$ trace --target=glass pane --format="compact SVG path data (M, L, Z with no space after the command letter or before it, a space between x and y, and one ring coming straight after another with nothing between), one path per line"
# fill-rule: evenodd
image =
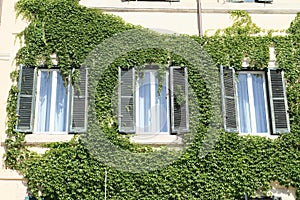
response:
M66 87L65 88L64 83L60 73L56 72L57 74L56 79L57 83L56 90L56 95L55 114L54 131L67 131L67 121L68 95Z
M139 123L137 129L141 132L155 133L160 132L168 132L169 128L168 119L169 119L167 107L168 106L167 95L167 81L168 80L164 79L162 84L163 84L161 89L159 89L159 85L158 80L156 76L156 71L145 71L143 77L140 77L139 82L139 98L137 102L139 103L138 108L139 113L137 115Z
M161 132L168 132L168 121L167 98L167 89L166 82L167 84L166 77L165 77L163 81L161 91L159 91L159 86L158 79L156 79L155 90L155 104L157 109L157 113L156 122L158 125L158 131Z
M239 74L238 77L237 85L238 91L238 98L239 120L240 132L243 133L251 133L250 109L249 102L248 82L247 81L247 74Z
M140 77L139 82L139 101L138 99L139 105L139 116L138 114L139 119L139 123L137 128L141 130L143 132L148 132L150 131L150 127L151 107L151 99L150 76L150 72L145 72L143 77Z
M253 94L254 102L255 114L256 128L256 132L259 133L263 133L268 132L266 115L266 111L264 93L264 88L263 86L264 82L264 78L263 74L251 74L252 82Z
M36 131L39 132L45 132L49 131L50 119L51 104L52 86L52 78L53 72L43 71L41 71L40 76L41 76L40 81L39 95L37 99L37 117L36 115L37 121L37 126Z

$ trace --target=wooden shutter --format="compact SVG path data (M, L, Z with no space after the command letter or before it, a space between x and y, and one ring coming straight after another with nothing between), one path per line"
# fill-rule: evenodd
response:
M119 125L119 132L126 133L135 133L135 100L134 96L135 84L135 72L134 68L130 69L124 69L120 67L119 68L119 91L118 95L119 101L118 113L119 113L118 119Z
M285 133L290 131L289 122L288 110L286 94L285 90L284 73L282 70L276 69L268 69L268 78L269 90L270 104L270 108L272 123L272 133L274 134Z
M187 132L189 129L189 123L188 102L188 77L187 68L185 67L181 67L173 66L171 67L170 68L170 92L171 96L170 100L171 102L171 133Z
M236 132L238 131L237 114L237 102L235 86L235 71L233 68L220 66L220 73L221 85L222 103L223 119L224 127L225 131L230 132Z
M87 95L88 89L87 87L88 83L88 69L84 67L82 67L78 70L80 70L80 77L79 85L74 87L73 97L72 99L73 101L71 105L72 105L71 114L71 124L70 131L78 133L82 132L86 132L87 128L87 120L88 104L87 106L88 100L87 102L88 94Z
M20 66L19 77L18 90L19 90L18 94L17 107L17 114L18 118L16 126L16 131L25 132L32 132L33 128L34 111L35 103L34 104L35 96L35 84L36 86L35 80L36 82L35 68L30 67Z

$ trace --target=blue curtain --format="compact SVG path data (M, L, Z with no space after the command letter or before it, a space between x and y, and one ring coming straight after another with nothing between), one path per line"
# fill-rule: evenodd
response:
M52 78L53 72L41 71L40 77L41 75L40 82L39 95L37 99L38 101L38 106L37 108L38 110L36 118L37 118L37 126L36 131L39 132L48 132L50 127L50 114L51 100L52 82Z
M146 71L143 77L140 77L139 82L139 100L138 98L139 106L139 121L138 128L143 132L168 132L168 121L167 100L166 95L167 97L166 79L164 80L162 90L159 94L158 89L159 85L158 80L156 77L156 72L152 71ZM151 83L151 78L155 77L155 81ZM151 101L152 98L152 103Z
M48 72L50 71L41 71L40 76L41 76L40 81L39 95L37 99L37 108L38 110L36 118L37 118L37 125L36 132L47 132L51 131L56 132L62 132L67 131L67 122L66 124L67 116L68 99L67 90L65 87L61 76L58 72L54 71ZM51 108L51 97L56 94L56 96L55 108ZM54 126L50 128L51 118L54 114ZM52 88L53 81L56 81L57 85L56 88ZM57 76L53 73L57 73Z
M157 79L155 90L156 97L155 100L156 101L155 104L158 110L157 112L157 116L159 127L159 131L162 132L168 132L168 121L167 98L167 94L166 81L166 77L163 81L162 89L160 93L158 91L159 84Z
M57 73L56 81L57 81L56 93L55 116L54 127L54 131L59 132L67 131L67 114L68 100L68 96L66 87L64 85L63 79L59 73Z
M251 74L253 90L254 104L255 110L256 128L256 132L259 133L263 133L268 132L266 115L266 111L264 93L264 88L263 86L264 82L264 78L262 74Z
M247 78L247 74L239 74L238 77L237 88L238 86L238 98L239 116L239 120L240 132L243 133L250 133L251 131L251 124L249 100L248 85Z
M267 119L267 115L265 103L264 77L263 74L258 74L253 73L249 74L238 74L238 84L237 82L238 89L238 99L239 117L240 133L251 133L253 132L258 133L264 133L268 132ZM253 102L248 102L250 101L248 88L250 88L253 95ZM254 110L250 110L250 104L254 106ZM254 118L251 119L250 113L254 113ZM249 78L252 82L251 87L248 87L250 83ZM251 127L251 121L254 126L255 123L255 126ZM256 129L254 129L255 127L256 125Z
M140 129L144 132L149 132L151 127L150 125L151 111L151 101L150 103L151 97L150 72L145 72L144 75L144 77L141 77L139 81L139 113L139 118L140 124L138 125Z

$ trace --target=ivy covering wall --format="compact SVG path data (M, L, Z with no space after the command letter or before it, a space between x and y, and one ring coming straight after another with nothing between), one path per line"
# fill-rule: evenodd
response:
M251 23L251 18L246 17L246 23L238 23L214 36L204 37L190 36L196 41L200 43L216 64L216 71L221 64L240 69L244 57L249 58L251 69L266 69L269 61L269 46L275 46L277 63L280 68L284 69L287 82L287 90L291 128L291 132L280 136L276 139L254 136L240 136L236 133L227 133L220 130L221 134L216 145L204 158L198 156L202 146L202 140L206 130L207 121L210 116L210 107L207 97L207 88L198 73L189 70L189 82L196 91L202 115L197 130L197 134L192 144L182 156L171 164L159 170L147 173L131 173L117 170L106 165L93 158L77 136L70 142L62 143L46 144L47 150L45 154L39 154L29 151L25 143L25 135L14 131L16 120L16 101L18 89L16 85L12 86L8 100L7 112L8 116L6 148L6 166L20 171L24 176L31 191L37 196L41 195L49 199L104 199L105 191L105 170L107 174L106 194L108 199L241 199L245 193L254 195L256 191L266 192L270 187L270 181L278 181L282 186L300 188L300 66L300 42L299 27L300 21L298 15L289 28L287 36L272 36L268 33L264 36L251 36L253 26L256 34L260 29ZM126 23L116 16L103 13L99 10L89 9L80 5L74 0L19 0L16 6L18 13L30 22L24 31L19 35L24 42L24 47L19 50L16 59L18 63L27 66L37 66L45 64L51 67L50 55L54 53L58 56L60 70L66 81L76 81L76 75L72 80L68 80L70 66L78 66L95 46L105 39L117 33L132 29L143 29ZM163 50L148 49L139 52L135 51L116 60L105 73L99 84L98 89L101 95L97 96L97 115L104 131L112 143L132 152L141 153L154 151L151 147L138 145L130 143L127 137L119 136L116 123L111 124L111 97L118 77L117 66L137 66L154 63L165 66L171 63L178 66L189 65L186 60ZM236 12L237 20L248 15L244 12ZM11 76L13 81L17 83L18 71L14 71Z

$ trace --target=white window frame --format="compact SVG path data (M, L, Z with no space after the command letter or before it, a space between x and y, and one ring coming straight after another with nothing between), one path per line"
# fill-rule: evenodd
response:
M250 113L251 128L251 132L249 133L243 133L241 132L240 119L240 114L238 100L239 96L238 95L238 89L237 85L238 83L237 80L235 84L237 99L237 110L238 122L238 126L239 134L244 135L261 135L265 136L267 133L268 135L271 133L270 126L269 106L268 102L269 102L267 95L267 91L266 84L267 78L264 71L238 71L236 72L237 76L240 74L247 74L247 80L248 90ZM263 77L263 88L264 98L266 118L267 128L267 132L256 132L256 125L255 110L254 106L253 89L251 74L261 74Z
M57 81L55 81L60 70L56 69L50 69L52 70L46 69L39 69L38 72L37 78L36 93L35 104L34 106L35 108L33 133L44 134L67 134L69 133L70 125L70 116L71 108L70 110L71 102L71 95L72 87L70 83L69 84L66 88L68 92L67 97L68 97L67 102L67 108L66 131L54 131L53 127L54 127L55 118L55 114L56 92ZM38 108L38 104L40 91L41 73L42 71L53 72L52 85L52 90L51 92L55 91L55 92L51 94L51 103L50 120L49 131L45 132L41 132L37 131L37 127L38 121L37 117L39 112Z
M155 119L156 123L151 123L151 131L149 132L145 132L139 127L140 121L140 112L139 107L140 103L139 96L139 86L140 88L139 81L139 77L137 78L135 91L135 97L136 101L135 104L136 110L135 108L136 114L136 134L156 134L169 135L170 133L170 99L168 90L169 88L169 72L167 71L165 72L166 84L166 88L167 92L166 96L167 100L167 115L168 119L167 120L168 125L167 129L168 128L167 132L160 132L152 131L156 129L157 129L157 125L160 120L159 118L157 121L155 113L151 113L151 119ZM150 81L151 87L150 85L151 97L150 103L151 111L154 106L155 108L155 95L151 95L156 92L155 85L156 78L155 74L157 74L158 70L154 69L145 69L144 73L145 72L150 72Z

